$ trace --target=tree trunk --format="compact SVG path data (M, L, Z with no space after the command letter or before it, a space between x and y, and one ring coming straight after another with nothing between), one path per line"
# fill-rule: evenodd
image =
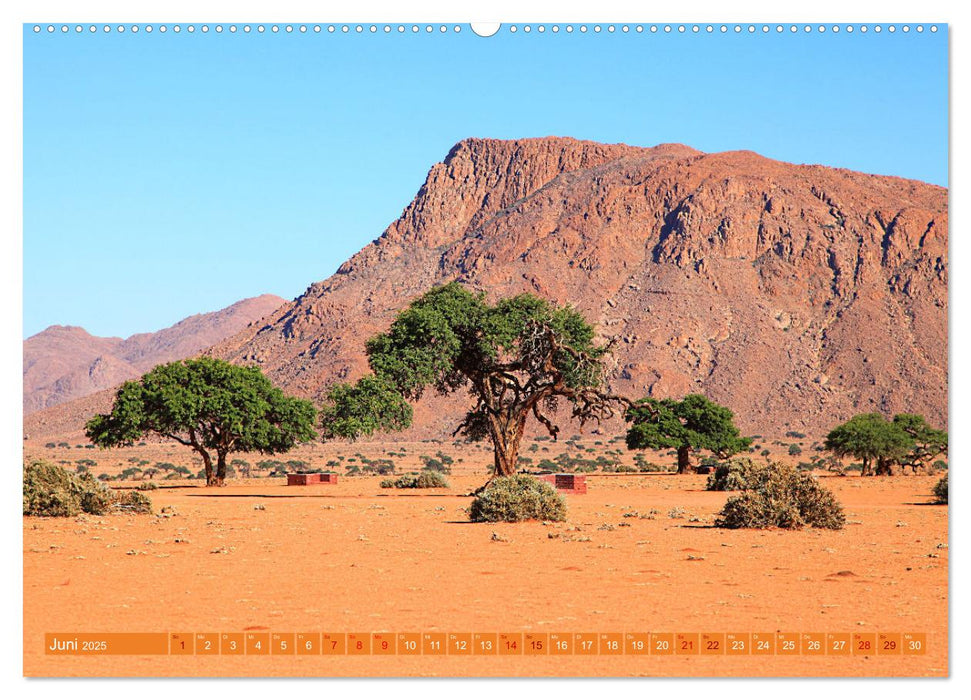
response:
M870 472L870 463L868 457L864 456L862 462L861 476L868 476Z
M200 447L196 449L202 457L206 476L206 485L211 486L215 485L215 479L213 469L212 461L208 451Z
M518 464L518 453L525 426L525 411L522 417L504 420L494 420L492 424L492 439L494 447L494 476L509 476L515 474Z
M892 475L892 460L882 457L878 459L876 475Z
M215 484L217 486L225 486L226 470L226 462L227 454L224 452L217 452L217 466Z
M690 446L683 445L678 447L677 454L678 466L677 473L682 474L687 473L691 467L690 458Z

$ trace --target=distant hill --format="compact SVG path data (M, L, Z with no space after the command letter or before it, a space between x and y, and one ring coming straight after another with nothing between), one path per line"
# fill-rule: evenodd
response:
M681 144L642 148L555 138L506 141L473 138L459 143L429 172L415 199L384 233L327 277L262 321L215 345L209 352L236 362L259 364L275 383L298 395L319 399L333 382L358 378L366 370L365 339L386 327L397 310L434 285L456 279L493 297L527 291L581 308L603 337L617 337L609 377L612 390L632 396L677 397L697 391L733 408L744 432L779 435L791 429L818 434L858 411L920 412L937 425L947 425L948 190L921 182L818 166L777 162L747 151L706 154ZM448 436L468 402L466 396L429 397L418 406L411 438ZM40 412L27 427L49 433L80 429L85 417L110 405L110 393L62 412ZM616 435L624 428L619 422L604 429Z
M58 405L114 386L128 379L139 376L157 364L193 356L269 314L286 301L271 294L240 301L219 311L191 316L170 327L154 333L140 333L126 339L96 337L77 326L52 326L24 341L23 352L24 414Z

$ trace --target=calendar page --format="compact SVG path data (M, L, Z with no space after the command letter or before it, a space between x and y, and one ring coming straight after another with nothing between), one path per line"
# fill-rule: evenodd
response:
M944 23L510 22L498 23L274 21L269 6L263 22L29 22L23 25L23 672L27 677L945 677L949 675L948 526L948 25Z

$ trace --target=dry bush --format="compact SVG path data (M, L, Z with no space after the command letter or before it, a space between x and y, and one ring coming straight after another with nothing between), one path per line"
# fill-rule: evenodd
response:
M102 515L114 510L124 510L130 512L151 512L151 502L145 495L133 491L123 494L117 494L88 473L74 474L61 467L42 460L32 460L23 466L23 514L52 517L69 517L84 513Z
M449 483L443 474L437 471L424 471L420 474L416 475L404 475L395 479L390 479L382 480L380 484L381 488L395 488L399 489L412 488L422 489L431 488L449 488Z
M470 519L474 522L517 522L527 520L538 520L561 521L566 520L566 505L563 497L551 484L523 475L514 475L506 477L497 477L487 486L471 504Z
M748 458L743 457L732 459L717 466L714 472L708 477L706 489L710 491L735 491L744 490L752 477L752 473L759 468Z
M741 493L728 499L715 525L724 528L771 528L798 529L806 526L829 529L841 529L846 522L842 507L829 490L820 485L816 478L786 465L776 463L760 467L756 467L749 472L746 487Z
M948 474L945 474L935 485L933 488L933 494L935 497L935 502L941 504L948 504Z
M132 490L115 494L111 505L113 509L127 512L143 514L150 514L152 511L152 504L149 497L135 490Z

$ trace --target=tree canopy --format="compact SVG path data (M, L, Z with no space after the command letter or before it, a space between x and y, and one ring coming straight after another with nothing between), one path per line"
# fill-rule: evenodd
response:
M909 466L915 471L919 468L924 468L937 457L948 452L948 432L936 429L929 425L923 416L916 414L896 414L893 419L893 423L913 440L913 445L910 450L900 461L901 466Z
M301 442L307 442L315 438L316 410L311 402L286 395L271 384L258 368L237 366L218 359L202 357L157 366L137 381L127 381L117 391L111 413L94 416L86 425L86 433L91 442L103 448L131 445L148 433L156 434L192 448L202 457L208 485L222 485L226 476L226 457L233 452L256 452L271 454L286 452ZM214 471L212 453L217 457Z
M637 402L626 411L626 418L631 424L626 437L628 449L660 449L675 448L678 452L678 473L684 473L690 468L690 453L694 450L707 450L725 459L750 447L752 439L741 436L733 421L734 415L731 410L712 401L700 394L690 394L679 400L646 398Z
M932 428L923 417L915 414L898 414L889 422L880 412L857 415L829 432L823 446L840 458L849 455L863 462L862 475L877 474L891 474L894 463L909 466L915 469L924 466L935 457L947 451L948 437L946 432Z
M604 358L610 347L596 343L593 327L572 306L559 307L531 294L521 294L488 304L483 293L475 293L454 282L431 289L398 314L388 331L368 340L366 350L372 373L353 385L337 384L329 393L322 414L324 435L355 438L381 430L399 430L411 424L411 411L406 401L418 401L429 388L443 395L466 389L475 402L455 431L472 440L491 439L494 445L495 475L509 475L515 472L520 443L530 414L555 438L560 430L554 421L558 400L565 400L571 406L571 415L582 423L612 416L625 399L607 394L604 388Z

